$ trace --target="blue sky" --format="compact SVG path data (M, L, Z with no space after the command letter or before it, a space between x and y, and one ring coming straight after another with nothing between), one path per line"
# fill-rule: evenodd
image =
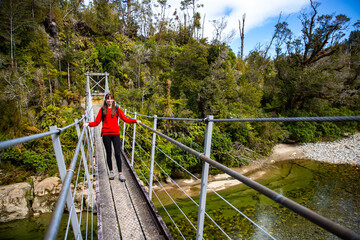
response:
M344 14L350 18L351 24L350 24L347 36L354 29L352 25L358 20L360 20L360 1L349 0L345 1L325 0L327 1L319 1L321 4L318 9L320 14ZM272 35L274 31L274 27L278 20L278 16L269 18L264 21L262 26L252 28L246 32L245 39L244 54L245 56L258 45L264 45L270 42ZM287 15L283 14L283 18L288 17L288 21L289 27L293 33L297 36L301 35L301 23L299 19L300 12L295 12ZM230 45L236 54L239 50L240 46L240 39L236 37L230 44Z
M228 23L225 32L229 33L233 28L236 32L235 37L232 41L228 43L236 54L240 51L240 43L238 25L238 20L241 20L243 14L246 13L245 28L245 35L244 54L245 56L259 44L264 47L264 45L270 42L272 35L274 31L274 27L277 22L280 12L282 13L283 19L288 17L287 21L291 30L296 36L300 36L301 26L299 16L302 9L310 6L310 0L251 0L199 0L198 3L204 4L204 8L200 8L201 17L205 17L205 27L204 36L211 40L214 28L209 20L219 20L224 16ZM357 20L360 20L360 0L318 0L321 4L318 9L319 14L344 14L351 19L351 23L349 27L349 32L354 29L352 26ZM172 8L179 8L180 0L167 0Z

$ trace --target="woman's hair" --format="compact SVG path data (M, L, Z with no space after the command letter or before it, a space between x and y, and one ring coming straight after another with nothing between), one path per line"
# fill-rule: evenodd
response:
M112 106L109 106L108 105L106 100L109 99L114 99L114 97L111 93L107 93L109 94L106 94L103 106L102 107L102 115L104 120L107 114L107 111L108 107L109 107L113 108L111 110L111 117L115 117L114 116L116 113L115 105L115 101L112 102Z

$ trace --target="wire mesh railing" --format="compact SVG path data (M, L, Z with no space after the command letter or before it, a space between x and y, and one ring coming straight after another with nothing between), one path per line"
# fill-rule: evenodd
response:
M132 133L137 132L131 138L126 132L125 128L122 129L124 150L131 160L136 171L145 184L148 185L149 193L150 197L153 193L156 198L152 199L164 210L159 210L168 216L170 224L174 225L173 229L178 232L178 237L186 239L186 234L182 233L178 224L167 208L170 204L174 206L178 209L180 215L188 222L189 228L196 232L196 239L204 239L203 227L205 222L204 215L207 219L206 224L213 224L223 234L218 238L226 238L231 239L232 235L222 228L228 229L222 223L218 223L211 217L211 213L205 212L207 191L211 192L217 196L239 214L245 218L258 229L260 230L265 238L276 239L266 228L257 223L213 189L207 185L208 170L206 165L209 164L247 185L278 203L311 221L326 230L344 239L356 239L360 236L351 230L340 225L285 197L255 182L210 158L210 152L212 128L210 125L216 122L225 122L229 119L215 119L211 116L204 119L192 119L192 121L202 122L206 124L208 130L205 134L204 149L204 153L200 153L169 137L156 130L156 124L157 119L180 121L185 120L180 118L170 118L135 114L149 121L153 120L153 129L145 124L141 124L146 130L142 129L137 131L131 128ZM202 160L203 164L202 177L198 178L175 160L155 143L156 136L167 141ZM200 192L194 195L200 196L195 199L180 186L176 182L167 172L162 166L164 157L176 165L189 175L190 178L200 182L201 187ZM252 121L271 122L322 121L360 121L359 115L352 117L327 117L305 118L275 118L253 119L231 119L231 122L254 122ZM197 220L190 216L188 216L186 211L182 210L179 201L185 197L191 200L198 210L198 215ZM167 192L163 182L164 178L168 179L170 185L178 188L183 197L173 197ZM146 131L154 134L152 139L143 135L149 135ZM153 191L153 185L157 185L158 191ZM127 111L130 116L135 113ZM164 193L160 196L160 188ZM164 196L170 199L164 201ZM154 177L154 181L150 180Z
M87 93L85 115L79 120L75 119L74 123L61 128L55 126L51 126L48 132L18 138L0 142L0 150L11 147L16 145L46 137L51 135L54 152L62 184L61 192L54 208L50 222L44 236L44 239L57 239L59 228L63 217L63 213L67 211L69 214L65 231L65 239L67 239L70 232L72 231L75 239L94 239L96 229L94 229L94 214L96 214L96 209L95 194L93 188L95 182L94 163L94 134L93 129L79 127L83 121L93 121L94 117L90 87L88 73L87 78ZM77 138L78 136L76 147L70 164L66 166L60 138L62 133L72 127L76 128ZM75 198L81 204L77 208ZM81 219L86 211L86 220ZM106 77L105 90L108 90ZM75 174L77 179L72 179Z
M56 239L64 211L69 212L65 233L66 240L69 232L73 232L75 239L83 239L85 233L85 239L93 239L95 231L94 226L94 213L96 213L96 207L93 186L94 181L92 169L94 169L93 156L93 149L91 137L91 133L84 129L81 132L79 126L86 116L67 126L60 128L53 126L50 127L50 131L38 134L9 140L0 142L0 149L8 148L20 144L49 136L51 136L55 155L62 184L62 188L57 202L53 211L52 217L45 234L44 239ZM66 167L61 145L60 137L62 133L72 127L76 127L78 139L77 145L70 165ZM82 216L86 212L86 220L83 221ZM76 172L76 180L72 178ZM80 202L80 206L76 206L76 202ZM75 185L71 189L71 183ZM79 198L79 201L74 200ZM71 223L72 228L69 227ZM80 192L77 191L81 188Z

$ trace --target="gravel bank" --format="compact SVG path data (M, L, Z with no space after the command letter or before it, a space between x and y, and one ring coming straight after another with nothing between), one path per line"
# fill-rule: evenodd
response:
M360 165L360 133L353 134L353 136L346 138L333 142L327 142L311 143L305 144L298 146L299 153L303 154L304 157L320 161L332 163L343 164Z

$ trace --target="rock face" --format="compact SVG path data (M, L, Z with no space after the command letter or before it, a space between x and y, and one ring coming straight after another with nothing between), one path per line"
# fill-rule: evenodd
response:
M62 184L60 178L56 177L45 178L45 179L32 177L33 186L27 182L19 183L0 187L0 222L6 222L20 219L24 219L32 215L37 216L43 213L47 213L52 212L57 201L62 188ZM83 183L78 183L77 188L74 205L78 213L81 209L86 210L88 207L90 211L96 211L96 194L94 197L94 203L89 196L89 192L86 185L83 191ZM93 182L93 193L95 194L95 182ZM74 192L74 186L71 185L72 192ZM84 200L80 197L84 196ZM82 201L85 205L81 205Z
M26 182L18 183L0 187L0 222L7 222L12 220L23 219L27 217L30 213L30 209L27 202L27 197L30 196L31 189L31 185Z
M62 186L60 178L56 177L49 177L51 178L47 178L40 182L35 182L34 185L34 201L32 207L34 213L45 213L52 212L53 209L59 196Z

